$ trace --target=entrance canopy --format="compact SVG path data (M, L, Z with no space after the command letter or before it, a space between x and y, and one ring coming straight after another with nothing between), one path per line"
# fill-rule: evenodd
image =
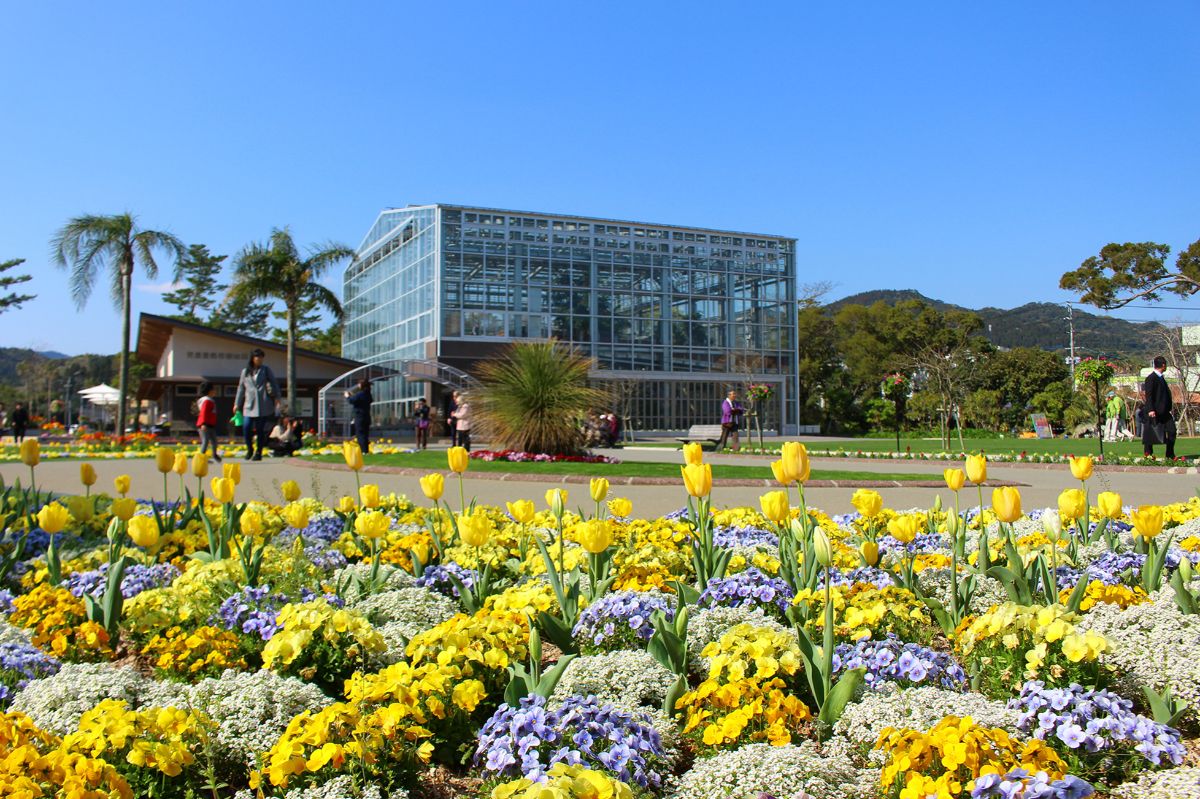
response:
M77 392L85 400L95 405L108 406L114 406L119 404L120 398L120 393L118 389L103 383Z

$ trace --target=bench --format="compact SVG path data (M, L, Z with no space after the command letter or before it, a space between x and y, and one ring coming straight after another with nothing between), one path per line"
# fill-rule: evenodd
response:
M719 424L711 424L707 425L693 425L689 428L686 437L676 439L683 443L700 443L703 449L705 443L710 444L713 449L722 437L722 426Z

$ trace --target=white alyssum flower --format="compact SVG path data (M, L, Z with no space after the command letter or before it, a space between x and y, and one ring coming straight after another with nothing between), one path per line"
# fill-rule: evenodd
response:
M1125 783L1110 792L1111 799L1200 799L1200 767L1185 766L1154 772L1145 772L1137 780Z
M32 681L14 697L10 710L26 713L41 729L62 735L75 731L82 715L105 699L125 700L133 708L139 708L153 681L129 667L119 667L108 664L73 664L67 663L56 675Z
M348 565L334 572L331 582L336 586L345 586L342 595L348 604L352 604L363 599L367 596L359 587L369 579L372 566L370 562L361 562ZM415 585L415 578L403 569L387 564L381 564L379 573L384 580L384 590L408 588Z
M385 796L377 785L368 785L361 789L356 788L352 778L347 775L341 775L323 783L305 788L293 788L285 792L280 799L408 799L408 792L399 788L394 789ZM256 799L257 794L249 789L243 789L234 795L234 799Z
M32 640L32 632L28 629L13 625L4 620L0 619L0 644L16 643L19 644L31 644Z
M1002 583L989 577L975 575L976 585L968 611L972 614L980 614L992 607L1009 600ZM948 610L951 606L950 591L951 581L949 568L927 568L918 573L918 583L924 594L941 602ZM960 574L960 579L965 576Z
M720 752L712 757L699 760L675 782L668 799L756 799L764 793L779 799L870 799L878 794L878 772L874 769L861 769L855 766L849 755L836 744L820 745L812 741L805 741L800 745L773 746L765 743L750 744L729 752Z
M447 620L461 611L458 604L450 598L422 587L409 587L386 591L358 599L351 605L354 610L364 615L374 625L380 627L397 622L408 631L404 636L410 638Z
M661 708L669 688L675 681L675 675L656 661L651 655L642 650L624 650L615 652L576 657L568 666L550 698L550 704L556 704L573 695L587 696L594 695L603 703L611 703L620 707L642 711Z

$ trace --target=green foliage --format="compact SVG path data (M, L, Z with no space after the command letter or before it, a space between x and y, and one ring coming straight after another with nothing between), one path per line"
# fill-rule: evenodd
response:
M214 328L260 338L266 338L270 332L270 317L272 305L271 301L259 302L248 296L240 295L227 296L212 312L207 324Z
M1060 288L1079 293L1081 302L1107 309L1118 308L1138 298L1157 301L1160 297L1159 291L1166 290L1187 297L1200 289L1200 270L1195 269L1195 259L1184 258L1200 243L1194 244L1181 257L1178 272L1172 273L1165 262L1171 250L1169 246L1153 242L1127 243L1122 244L1110 243L1102 247L1098 255L1087 258L1077 269L1065 273L1060 280ZM1188 275L1183 272L1184 267L1189 270Z
M0 274L0 314L6 310L19 308L21 304L33 299L36 295L20 295L15 293L4 295L3 292L15 285L29 281L33 278L29 275L4 276ZM25 259L14 259L0 262L0 273L5 272L12 268L24 263Z
M209 317L215 311L217 300L227 287L218 282L227 255L211 255L205 245L193 244L179 263L177 281L183 284L174 291L162 294L163 300L177 307L179 312L173 318L197 324L204 324L200 311Z
M551 454L578 454L582 449L581 421L589 410L607 403L607 394L589 385L588 376L593 361L577 351L552 341L513 344L501 358L483 362L477 371L481 386L470 398L475 420L486 433L495 449L509 449Z

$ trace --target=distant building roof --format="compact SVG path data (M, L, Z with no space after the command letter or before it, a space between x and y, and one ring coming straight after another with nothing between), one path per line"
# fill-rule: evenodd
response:
M158 364L174 329L184 329L245 344L248 351L256 347L286 355L287 348L285 344L158 315L142 313L139 318L139 327L136 353L139 359L148 364ZM296 355L342 366L348 370L362 364L356 361L297 347Z

